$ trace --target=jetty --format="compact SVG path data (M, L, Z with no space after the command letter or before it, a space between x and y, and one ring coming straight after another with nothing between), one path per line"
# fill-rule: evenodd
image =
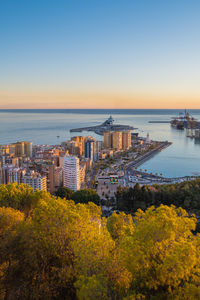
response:
M170 121L161 121L157 120L159 121L150 121L147 123L170 123Z
M127 125L114 124L114 120L111 115L106 121L99 125L86 127L80 128L70 129L70 132L75 132L90 131L94 132L99 135L103 135L105 131L120 131L131 130L135 129L134 127Z

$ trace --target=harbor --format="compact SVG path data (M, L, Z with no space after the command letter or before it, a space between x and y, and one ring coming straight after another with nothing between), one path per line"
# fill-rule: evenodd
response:
M164 177L171 178L188 176L192 176L200 172L200 159L199 161L200 145L199 140L194 138L186 137L186 129L180 130L170 126L170 119L179 115L180 110L151 110L147 111L143 110L139 111L135 110L107 110L102 112L98 110L90 111L72 111L52 111L51 114L41 110L37 112L33 111L30 113L24 113L24 111L4 112L0 112L0 144L4 144L15 141L17 135L19 140L31 140L35 144L44 144L55 145L59 144L63 141L69 140L74 134L69 129L76 128L89 127L101 124L111 115L116 120L113 124L127 124L134 128L139 128L133 131L132 136L139 132L139 136L146 136L149 131L152 140L162 141L167 140L173 143L172 145L145 162L138 168L147 169L149 173L158 174L162 173ZM90 135L102 141L104 136L95 134L93 131L87 133L77 133L77 135ZM200 119L200 110L189 110L190 114L199 121ZM161 120L169 121L169 123L156 123ZM5 116L9 116L9 121L5 121ZM149 124L149 120L156 122ZM22 124L23 117L24 120Z
M184 114L180 113L178 117L173 117L170 123L173 128L180 130L186 130L186 137L188 137L196 139L200 139L200 121L199 121L195 118L192 116L185 110Z
M184 114L180 112L178 116L170 118L172 119L170 120L152 120L148 121L148 123L153 124L171 124L171 127L178 130L185 130L186 134L186 137L193 138L200 141L200 121L193 117L185 110Z

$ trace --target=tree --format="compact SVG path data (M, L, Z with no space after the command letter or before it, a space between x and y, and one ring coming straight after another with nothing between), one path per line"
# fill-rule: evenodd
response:
M59 187L55 194L56 196L62 198L62 199L65 198L68 200L72 199L72 196L74 192L70 189L66 187Z
M107 228L111 235L114 240L118 240L125 236L128 236L132 234L134 230L134 226L132 216L130 215L126 215L125 213L121 212L118 214L115 212L108 218L107 223Z
M83 190L80 190L74 193L73 193L72 197L73 198L71 199L75 201L75 203L85 203L92 202L96 204L99 204L100 198L96 191L91 189L87 189Z
M47 193L42 191L39 191L33 192L33 188L28 185L21 184L17 185L17 183L12 183L14 184L9 183L11 184L4 185L0 185L0 207L11 207L15 209L17 209L26 213L27 214L29 214L31 210L35 208L37 205L38 201L42 198L46 197Z
M7 299L9 286L8 282L9 280L10 275L10 271L15 263L13 260L13 247L12 242L15 237L16 237L17 231L20 225L24 220L24 214L11 208L7 207L0 207L0 299Z
M26 186L9 185L1 190L1 204L5 203L7 207L0 207L0 299L5 300L25 299L40 300L44 299L55 300L63 299L72 300L108 299L141 300L147 299L156 300L164 299L173 300L194 300L200 298L200 235L196 233L196 218L180 207L161 205L156 208L152 206L144 211L140 209L135 212L134 216L120 212L118 215L115 211L108 219L102 217L101 207L91 202L87 204L54 197L48 193L30 192L28 203L31 203L31 211L27 216L26 211L27 204L25 200ZM141 188L137 185L134 189L118 188L118 201L125 201L128 208L135 210L138 203L147 199L145 203L149 203L148 197L153 193L164 201L174 201L170 197L175 195L176 201L182 200L185 195L192 195L191 201L197 201L200 180L184 184L151 187L145 186ZM9 207L8 204L22 208L25 212ZM33 201L36 194L37 202ZM189 202L189 197L184 199Z
M133 275L133 284L138 291L142 292L146 291L147 294L159 295L157 299L163 299L160 293L169 294L174 290L177 289L195 273L200 271L199 267L198 252L195 251L196 245L192 232L195 228L196 224L195 218L191 217L181 208L169 207L161 205L157 210L153 206L145 211L138 210L134 219L135 225L135 229L131 237L125 235L120 245L122 257L127 268Z

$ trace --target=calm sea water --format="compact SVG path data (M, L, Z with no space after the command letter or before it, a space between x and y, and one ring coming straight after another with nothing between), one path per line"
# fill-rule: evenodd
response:
M0 110L0 144L5 144L23 140L31 141L35 144L58 144L68 139L73 135L68 131L72 128L90 126L102 123L111 114L117 123L131 125L135 127L141 136L146 136L149 131L150 139L173 141L173 145L163 151L141 166L142 169L146 169L150 172L162 174L168 177L174 177L200 174L200 144L185 136L185 131L181 131L171 128L170 124L165 123L161 124L151 124L147 122L152 121L160 120L165 121L170 121L171 117L179 114L180 110ZM190 110L189 112L195 117L200 120L200 110ZM91 132L85 132L80 134L95 136L98 140L102 140L101 136L96 135Z

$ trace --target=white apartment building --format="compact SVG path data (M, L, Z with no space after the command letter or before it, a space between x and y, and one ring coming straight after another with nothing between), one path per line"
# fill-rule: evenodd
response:
M69 188L74 191L76 191L80 189L80 181L79 162L79 158L75 156L65 156L64 158L63 165L64 163L63 170L63 182L64 186Z
M41 176L40 174L33 171L30 172L25 174L22 178L22 183L30 185L33 189L35 191L37 190L35 189L42 191L47 191L47 181L46 176Z

